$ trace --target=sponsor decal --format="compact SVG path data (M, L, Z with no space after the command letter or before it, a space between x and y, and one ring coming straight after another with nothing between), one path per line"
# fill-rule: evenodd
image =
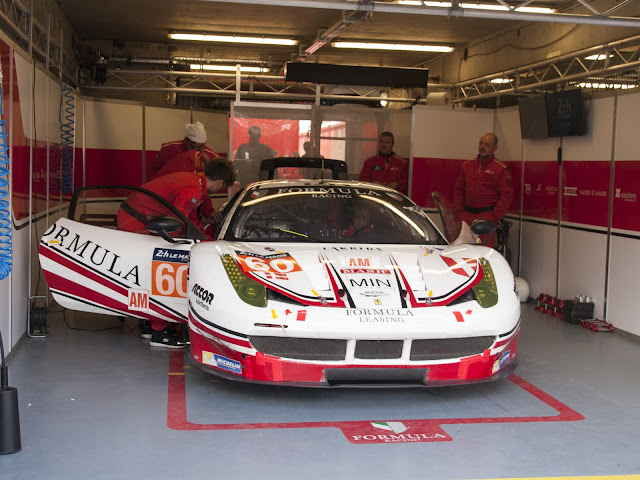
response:
M348 267L361 267L365 268L373 266L371 257L362 257L350 256L345 258L344 265Z
M394 422L371 422L370 424L374 429L371 433L353 434L348 435L349 440L353 443L361 443L365 444L380 443L411 443L422 442L449 441L452 439L448 435L439 428L435 428L430 432L421 428L418 432L415 427L411 428L400 422L392 421ZM386 433L377 433L376 430L381 430ZM364 425L361 429L367 429Z
M382 288L392 289L391 283L391 279L377 278L362 278L358 279L354 278L349 278L349 284L351 288L361 288L365 287Z
M546 186L546 191L547 195L557 195L558 186Z
M524 184L525 190L525 194L531 194L532 189L531 188L531 184Z
M637 195L636 193L628 192L623 192L622 193L621 188L616 188L615 191L615 198L621 199L626 202L636 202L637 200Z
M405 432L408 428L401 422L372 422L371 424L374 428L391 431L397 434Z
M214 297L214 294L196 283L192 289L192 293L196 296L195 302L200 306L207 310L208 310Z
M377 298L375 298L374 301L375 304L378 305L382 305L382 303L381 299Z
M288 280L289 278L287 274L285 273L281 273L265 272L264 275L266 279L273 280Z
M136 289L128 289L128 310L135 311L149 312L149 294L148 290Z
M394 200L400 202L402 201L402 197L398 194L389 192L385 192L387 193L385 194Z
M351 245L345 246L322 247L321 246L322 250L341 251L382 251L381 247L375 247Z
M139 278L139 266L135 265L127 270L127 267L123 270L121 266L124 262L119 255L90 240L84 240L76 233L72 234L67 228L60 226L54 223L43 236L53 235L53 239L49 239L49 245L58 244L58 248L64 249L80 259L81 263L88 266L93 266L100 270L105 271L134 284L140 287Z
M228 371L238 374L242 374L242 367L240 362L228 358L211 352L203 351L202 360L203 364L212 366Z
M579 190L578 194L582 196L603 197L607 197L607 191L605 190L583 189L585 190Z
M360 268L356 268L354 269L342 269L341 268L340 273L347 274L391 274L390 270L384 269L376 269Z
M498 359L494 362L492 369L492 373L494 373L498 371L504 367L510 360L510 350L508 350Z
M152 262L152 287L151 291L152 295L180 298L186 298L187 294L187 284L188 270L189 252L180 250L161 248L155 248L153 253Z
M310 186L308 187L286 187L277 189L277 194L294 193L309 193L318 195L318 198L351 198L352 195L364 195L380 197L382 196L378 191L360 188L338 187L328 187Z
M254 198L259 198L265 195L268 191L266 190L256 190L251 193L251 197Z
M457 274L467 277L471 277L476 271L478 267L478 258L463 258L458 260L442 255L441 257L444 262L448 265L451 271Z
M252 253L237 251L235 253L241 268L245 273L250 272L258 272L276 274L285 274L300 271L302 270L298 263L287 253L276 253L264 256Z
M297 313L296 317L296 321L305 321L306 319L307 311L305 310L299 310Z
M372 297L385 296L389 294L389 292L365 290L365 291L358 292L359 294L363 296Z
M578 188L576 187L563 187L563 194L566 196L578 196Z
M413 317L414 315L412 311L407 309L396 309L374 308L368 308L364 309L345 309L347 316L358 318L358 322L363 323L404 323L406 317Z

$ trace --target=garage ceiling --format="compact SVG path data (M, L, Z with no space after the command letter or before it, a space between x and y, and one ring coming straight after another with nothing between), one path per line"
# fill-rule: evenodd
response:
M165 97L172 92L198 96L197 89L207 90L204 94L227 98L240 89L233 73L212 78L185 77L191 63L243 65L266 67L266 71L255 75L256 86L260 81L269 93L284 93L259 76L276 78L275 84L280 84L287 61L328 63L346 65L429 68L430 86L438 85L465 99L467 95L494 96L495 86L476 82L524 66L545 61L560 51L555 41L562 40L562 53L583 51L589 47L635 35L631 41L620 45L612 59L637 76L637 60L640 55L640 0L468 0L472 5L481 3L510 9L506 11L478 10L460 0L455 0L453 7L440 7L438 3L371 0L238 0L35 0L33 34L29 37L29 24L23 20L29 12L18 0L2 0L0 22L10 20L16 32L22 30L22 43L32 42L36 53L46 59L46 45L58 45L57 22L50 22L53 6L64 18L65 31L61 51L73 44L74 62L93 75L96 61L109 73L108 79L86 81L86 75L68 76L95 95L122 96L124 91L134 89L161 92ZM299 42L297 46L265 46L177 41L168 39L169 32L183 32L293 38ZM508 73L511 77L542 84L601 68L565 58L559 63ZM331 46L331 39L391 43L445 44L455 50L450 54L437 53L338 49ZM523 12L522 7L545 7L557 9L553 14ZM55 63L57 52L50 47L49 58ZM125 78L124 73L143 73L136 78ZM506 42L518 48L502 50ZM519 88L511 83L499 89ZM575 26L587 26L576 33ZM62 70L66 73L63 53Z
M562 16L583 16L586 21L616 21L616 19L598 16L585 7L575 10L569 8L579 3L572 0L539 0L508 3L512 6L547 7L559 9L556 18L517 12L501 12L464 9L455 11L445 8L401 4L390 1L249 0L232 2L211 0L59 0L60 7L79 37L79 41L101 46L103 55L111 57L175 59L185 57L199 58L205 61L258 62L271 66L276 73L286 61L303 58L313 62L359 65L412 67L421 65L443 54L349 50L337 50L328 43L306 57L303 51L332 27L340 25L346 16L360 10L362 20L353 20L335 39L348 40L448 45L460 50L473 42L523 24L528 18L549 21L560 21ZM203 33L217 33L291 37L300 41L299 47L261 46L213 43L207 44L169 40L167 34L173 31ZM495 7L508 4L502 0L482 0ZM433 13L417 15L418 10ZM513 20L496 18L496 14Z

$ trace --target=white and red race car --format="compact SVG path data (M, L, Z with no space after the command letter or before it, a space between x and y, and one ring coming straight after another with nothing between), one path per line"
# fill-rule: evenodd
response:
M448 244L419 206L391 189L368 183L334 180L270 180L249 184L226 205L216 241L171 238L166 232L189 220L161 219L148 227L162 236L135 234L64 218L52 225L40 240L40 262L53 296L60 305L74 310L189 323L191 360L201 368L223 377L245 381L297 386L404 385L440 386L488 381L506 377L515 370L520 319L520 305L511 268L496 250L474 244ZM73 203L70 218L77 216L78 210ZM85 219L104 218L84 213Z

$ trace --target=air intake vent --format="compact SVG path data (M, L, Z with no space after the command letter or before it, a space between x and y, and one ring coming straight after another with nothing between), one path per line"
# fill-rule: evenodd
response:
M402 340L360 340L356 342L355 357L361 359L395 359L400 358L402 354L403 342Z
M248 338L255 349L265 354L280 357L302 360L333 361L344 361L346 354L347 340L329 339L291 338L286 338L266 336L253 336Z
M410 360L415 361L420 361L450 359L475 355L481 353L485 350L491 347L495 340L495 336L485 336L481 337L452 338L446 339L433 339L413 340L411 349Z

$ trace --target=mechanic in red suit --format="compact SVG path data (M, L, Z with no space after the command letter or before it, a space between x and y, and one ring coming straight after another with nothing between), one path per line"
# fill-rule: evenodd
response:
M160 176L160 171L166 163L176 155L188 151L199 151L202 156L202 161L205 162L212 158L220 157L220 155L205 145L207 137L204 125L200 122L196 120L195 124L186 124L186 133L184 139L170 142L163 144L160 151L156 155L150 164L147 173L147 182Z
M224 158L219 157L209 161L205 167L204 174L191 172L176 172L168 174L146 183L141 187L154 193L168 200L198 228L207 235L197 216L197 209L202 204L208 204L213 211L208 194L217 192L225 186L233 185L235 178L235 171L231 162ZM141 192L134 192L123 203L118 211L117 220L119 229L136 233L149 233L146 229L146 222L151 218L164 215L169 215L168 209L157 201ZM181 231L174 234L178 236L185 233Z
M211 206L209 194L217 192L225 186L233 185L235 180L235 170L232 163L224 158L214 158L205 165L204 174L189 172L176 172L160 177L145 184L141 187L168 200L209 238L199 221L197 213L198 206L202 203L207 203ZM146 224L150 218L169 214L168 209L152 198L141 192L134 192L122 203L117 215L118 229L138 233L149 233L146 229ZM183 329L181 337L176 329L169 327L169 322L162 320L152 320L140 324L141 336L151 339L150 345L168 348L183 348L189 343ZM185 231L171 232L171 236L181 236Z
M359 180L385 185L407 195L408 183L408 160L398 156L393 152L394 140L394 135L390 132L383 132L379 138L379 150L377 155L367 159L364 163L359 176Z
M172 157L158 172L158 177L164 176L172 173L181 172L187 172L200 173L204 176L205 163L204 158L204 154L198 150L188 150ZM219 213L214 209L210 200L204 201L199 207L199 214L203 217L212 225L220 221ZM240 189L240 184L236 181L230 189L231 197Z
M477 158L463 162L461 175L456 180L453 199L453 209L460 219L470 225L476 219L488 219L497 224L510 208L513 197L512 177L508 167L497 159L494 154L498 147L498 137L492 133L486 133L480 138ZM491 234L488 239L480 237L483 241L487 240L486 246L495 247L495 234Z

